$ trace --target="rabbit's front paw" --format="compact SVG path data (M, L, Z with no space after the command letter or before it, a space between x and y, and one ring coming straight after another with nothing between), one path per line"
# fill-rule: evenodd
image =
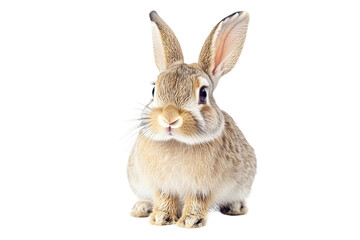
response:
M205 226L206 222L206 219L203 217L195 215L185 215L184 217L183 215L177 223L177 226L187 228L197 228Z
M150 223L154 225L170 225L176 223L178 219L177 216L169 214L169 213L164 212L160 211L157 211L150 214Z

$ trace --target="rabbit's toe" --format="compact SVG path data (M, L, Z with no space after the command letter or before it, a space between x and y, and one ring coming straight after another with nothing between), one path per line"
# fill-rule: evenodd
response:
M177 216L169 214L169 213L158 211L157 211L150 214L150 223L154 225L170 225L176 223L178 219L177 220Z
M187 228L197 228L205 226L206 222L205 218L200 216L194 215L185 215L184 217L183 215L177 223L177 226Z

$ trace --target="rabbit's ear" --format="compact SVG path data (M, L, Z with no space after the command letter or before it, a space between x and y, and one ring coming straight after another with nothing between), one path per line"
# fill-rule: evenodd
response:
M211 78L216 87L219 78L230 71L235 65L239 57L244 44L249 20L249 14L246 12L236 12L220 21L214 28L206 40L202 48L199 58L199 62L205 72L207 72Z
M181 48L179 43L175 35L168 25L163 21L155 11L150 12L150 18L152 22L152 28L153 46L155 58L156 65L160 72L164 71L168 67L175 62L179 62L183 63L183 56Z

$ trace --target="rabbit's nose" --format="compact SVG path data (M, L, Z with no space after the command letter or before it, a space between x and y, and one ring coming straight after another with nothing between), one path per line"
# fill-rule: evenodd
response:
M158 120L159 124L163 127L167 128L171 127L172 128L177 128L181 126L183 122L183 121L182 117L178 116L174 119L170 119L170 120L161 115L159 115Z
M169 124L171 128L177 128L181 126L183 122L183 121L182 117L179 116L175 119Z
M159 115L158 120L159 124L163 127L168 128L179 128L183 123L183 119L180 115L179 113L179 109L174 105L170 104L167 104L163 109L161 114Z

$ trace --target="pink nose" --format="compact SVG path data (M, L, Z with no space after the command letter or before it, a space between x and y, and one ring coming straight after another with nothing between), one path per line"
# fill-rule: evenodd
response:
M175 125L177 124L180 119L181 118L178 118L169 124L170 126Z
M182 124L183 120L182 117L179 116L174 119L171 119L170 121L161 115L159 115L158 120L159 124L162 126L166 128L179 128Z

